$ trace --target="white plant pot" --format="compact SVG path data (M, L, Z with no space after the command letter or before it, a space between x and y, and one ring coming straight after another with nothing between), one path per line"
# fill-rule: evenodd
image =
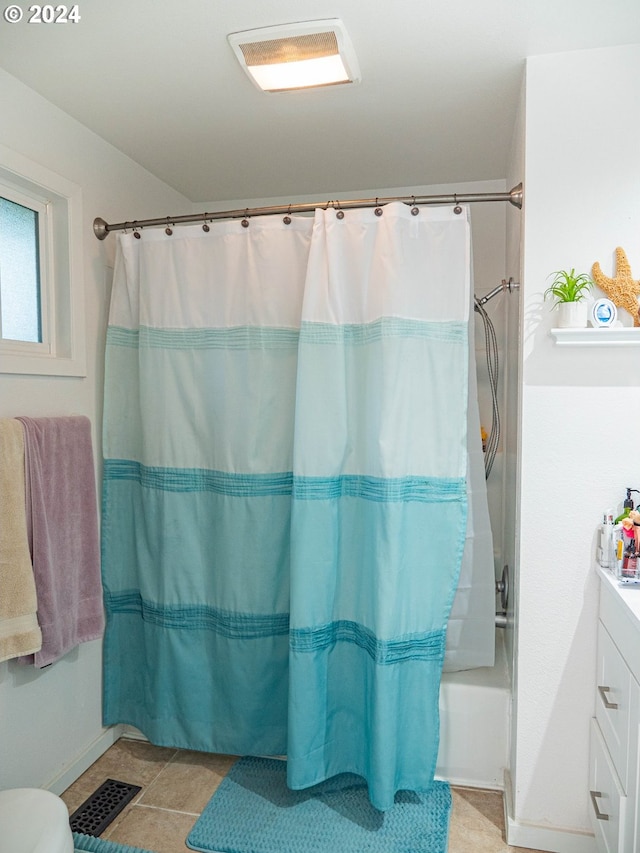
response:
M556 324L558 328L584 328L587 326L588 312L588 306L585 300L578 302L567 302L559 303L557 307L557 322Z

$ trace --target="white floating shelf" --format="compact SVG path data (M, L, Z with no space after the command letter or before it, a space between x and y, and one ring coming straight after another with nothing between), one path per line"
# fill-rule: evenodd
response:
M612 327L608 328L551 328L551 334L557 345L568 346L640 346L640 328L630 327Z

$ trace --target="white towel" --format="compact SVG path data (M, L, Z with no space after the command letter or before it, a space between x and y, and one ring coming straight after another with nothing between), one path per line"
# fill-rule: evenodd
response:
M28 543L25 504L25 450L22 424L16 419L0 419L0 661L34 653L41 648L42 638L36 615L37 606L36 591Z

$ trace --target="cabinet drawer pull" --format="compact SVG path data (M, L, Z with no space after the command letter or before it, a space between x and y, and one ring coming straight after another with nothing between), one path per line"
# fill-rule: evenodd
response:
M598 690L605 707L605 708L610 709L618 709L618 704L609 701L606 694L611 688L607 686L598 686Z
M602 793L598 791L590 791L590 795L595 815L598 820L607 821L609 820L609 815L605 814L600 811L598 807L597 798L602 797Z

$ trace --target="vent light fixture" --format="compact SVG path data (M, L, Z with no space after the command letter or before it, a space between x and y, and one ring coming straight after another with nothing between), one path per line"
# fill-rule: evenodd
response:
M257 87L266 92L282 92L317 87L360 82L360 72L352 44L340 19L324 20L296 23L257 29L229 34L228 40L240 63Z

